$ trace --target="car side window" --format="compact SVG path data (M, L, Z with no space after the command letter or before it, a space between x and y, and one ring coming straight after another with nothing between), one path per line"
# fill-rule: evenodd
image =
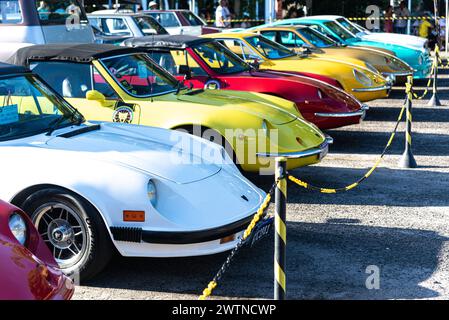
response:
M102 93L107 99L118 99L117 95L115 91L99 72L96 68L88 64L81 64L61 62L41 62L37 63L32 63L31 66L32 70L39 75L57 92L62 96L66 98L85 98L88 90L96 90Z
M132 36L132 33L128 26L126 22L123 18L101 18L101 26L100 30L101 30L105 33L111 35L115 35Z
M167 52L162 52L156 51L152 52L151 52L147 55L157 64L167 71L171 74L176 76L180 76L177 73L177 65L181 64L185 64L184 63L185 60L175 54L178 51L172 51L171 53Z
M100 92L101 93L108 99L118 99L118 97L115 91L112 87L106 80L99 72L95 67L92 67L92 77L93 89Z
M294 48L295 47L300 47L304 45L305 44L303 40L300 38L294 33L290 31L281 31L280 34L280 43L285 46L288 47Z
M154 18L164 27L178 27L181 25L180 24L177 18L174 13L170 12L151 12L150 15Z
M86 98L86 92L92 89L91 72L89 64L80 64L61 62L38 62L31 64L31 68L35 73L39 75L57 92L62 96L66 98Z
M22 23L23 20L22 13L19 2L20 1L16 0L14 1L0 1L0 24L18 24Z
M276 31L262 31L261 34L265 37L271 40L271 41L275 41L276 43L276 39L277 33Z
M42 1L38 0L34 0L35 6L38 12L38 14L41 25L66 25L68 19L72 19L80 21L88 21L84 11L82 4L77 0L48 0Z
M218 41L227 47L241 58L244 60L251 60L260 59L260 57L250 48L242 41L233 39L221 39L223 40Z

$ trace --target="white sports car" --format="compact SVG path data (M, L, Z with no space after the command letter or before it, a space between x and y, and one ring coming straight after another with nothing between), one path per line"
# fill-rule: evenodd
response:
M124 256L155 257L170 257L204 255L225 251L234 247L265 196L263 192L242 176L225 151L215 144L183 133L163 129L114 123L86 123L82 115L50 89L37 77L24 68L0 64L0 162L1 169L0 198L9 200L26 211L49 246L63 271L69 274L80 271L82 279L92 277L107 264L114 247Z

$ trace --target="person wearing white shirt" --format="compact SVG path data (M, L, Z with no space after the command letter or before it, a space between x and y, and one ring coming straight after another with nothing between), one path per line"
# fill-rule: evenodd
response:
M219 5L216 10L215 15L215 23L216 27L224 28L228 28L231 24L230 19L231 21L231 14L229 9L227 0L221 0Z

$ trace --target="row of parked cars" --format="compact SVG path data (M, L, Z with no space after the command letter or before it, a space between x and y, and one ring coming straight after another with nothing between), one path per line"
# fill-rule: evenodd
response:
M392 85L410 74L420 79L427 71L418 68L429 63L425 43L400 48L408 54L416 53L421 61L417 67L399 57L399 45L366 40L372 45L347 47L317 27L300 25L296 20L285 20L285 26L268 25L253 29L211 33L198 37L187 35L170 35L161 24L139 30L151 29L150 34L102 34L111 44L82 41L81 33L93 30L79 30L57 29L59 24L43 25L36 4L22 1L21 20L25 25L1 24L9 38L0 48L0 100L0 164L4 168L0 182L0 197L14 205L0 204L0 298L67 299L73 294L73 286L66 276L75 275L85 280L93 277L105 267L114 251L123 256L144 257L174 257L204 255L227 251L235 246L266 194L245 177L246 172L273 172L274 157L286 157L289 170L321 162L333 140L321 130L360 123L368 109L364 102L387 97ZM144 13L100 13L89 16L93 28L103 32L108 24L100 19L127 17L139 24L139 17L155 23L158 19ZM335 25L353 35L337 17L314 17L309 19L334 30ZM254 239L259 239L273 221L265 219L257 227ZM11 35L17 26L25 40L12 41ZM29 32L41 32L45 41L34 41ZM27 18L41 24L39 29L27 25ZM78 33L78 41L69 41L72 32Z

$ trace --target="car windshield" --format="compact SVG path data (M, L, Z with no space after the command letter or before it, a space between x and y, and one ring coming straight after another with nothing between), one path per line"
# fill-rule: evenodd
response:
M46 132L50 130L64 127L84 121L83 117L65 101L61 99L52 91L35 77L31 75L24 75L6 78L0 78L0 141L5 141L27 137ZM53 128L56 124L58 128Z
M344 40L354 39L353 38L355 37L352 34L335 22L331 21L332 22L325 22L324 25L337 35L339 37Z
M296 31L301 35L314 46L320 48L324 48L328 47L335 46L338 44L323 34L310 28L301 28Z
M87 17L84 10L84 6L80 2L79 0L46 0L44 1L34 0L36 8L38 12L40 23L43 25L67 25L68 22L75 24L82 22L88 22Z
M250 70L250 66L227 48L219 43L213 42L208 42L193 47L194 52L208 65L211 69L220 74L227 74L238 73Z
M297 55L288 48L278 44L262 36L255 36L251 37L244 38L248 43L261 54L265 57L269 59L279 59L289 57Z
M155 63L145 54L131 54L105 58L100 60L109 73L125 92L131 96L143 98L164 94L176 91L179 85L177 80L171 75Z
M203 21L202 21L196 16L193 13L189 11L181 11L182 16L188 21L191 26L202 26L204 25Z
M158 34L159 35L167 35L168 33L165 28L161 25L153 18L149 16L145 16L144 15L140 16L136 16L132 18L136 23L140 30L146 35Z
M337 22L341 24L342 26L348 30L353 34L356 35L361 32L360 30L353 25L350 21L343 18L339 18L341 19L337 19Z

